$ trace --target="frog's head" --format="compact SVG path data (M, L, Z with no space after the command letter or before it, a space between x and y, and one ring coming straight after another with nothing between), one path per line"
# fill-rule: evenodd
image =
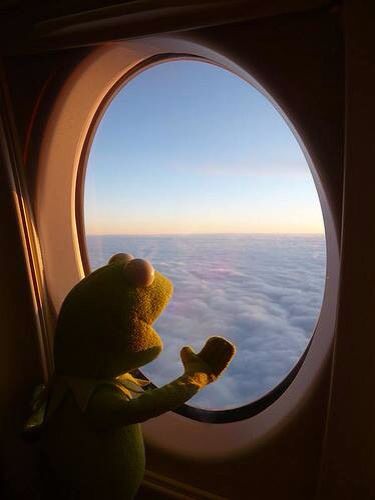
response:
M152 325L165 307L172 295L173 287L168 279L154 270L149 262L134 258L127 254L117 254L110 259L109 263L87 276L73 288L67 296L62 306L57 323L54 348L56 373L62 375L76 376L88 378L99 378L114 377L135 368L142 366L156 358L162 349L162 341Z

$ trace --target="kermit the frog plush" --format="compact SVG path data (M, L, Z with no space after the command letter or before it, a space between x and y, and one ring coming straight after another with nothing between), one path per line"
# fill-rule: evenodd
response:
M179 378L160 388L144 391L140 380L135 379L129 372L155 359L162 350L162 341L152 326L171 298L173 287L168 279L154 270L149 262L124 254L115 254L107 265L90 274L74 287L64 301L58 320L54 345L55 375L50 387L41 444L46 461L49 487L48 498L70 500L124 500L133 498L142 480L145 464L144 450L140 423L180 406L206 385L216 380L229 363L235 352L234 346L222 337L210 337L198 355L189 347L183 347L180 354L185 371Z

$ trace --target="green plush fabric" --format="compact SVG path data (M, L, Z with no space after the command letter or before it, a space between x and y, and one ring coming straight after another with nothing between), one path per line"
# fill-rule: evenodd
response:
M113 377L143 365L154 359L162 349L162 343L160 338L151 326L167 304L173 292L173 286L167 278L156 271L154 281L150 287L136 288L128 285L123 275L123 265L112 264L102 267L85 278L73 288L66 298L59 315L54 342L55 348L55 366L57 374L97 378Z
M46 490L44 494L44 499L75 500L102 500L106 499L125 500L133 498L143 477L145 463L144 450L140 426L136 424L113 428L102 431L91 422L89 412L81 410L72 391L67 391L60 407L55 409L53 413L47 416L47 421L42 440L42 447L45 454L49 479L45 482ZM107 384L102 386L102 390L108 394L110 400L117 400L119 404L128 402L128 398L114 385Z
M46 420L42 437L42 447L46 460L49 479L45 497L68 500L124 500L133 498L143 477L145 461L140 423L180 406L206 385L216 380L234 355L234 346L223 338L211 337L199 354L195 354L189 346L180 351L184 370L182 376L160 388L143 392L142 382L129 375L129 370L142 366L155 358L162 350L162 341L152 326L172 296L172 283L158 272L151 286L135 288L129 285L124 278L123 265L113 263L99 269L82 280L66 297L58 319L54 346L56 373L50 388Z

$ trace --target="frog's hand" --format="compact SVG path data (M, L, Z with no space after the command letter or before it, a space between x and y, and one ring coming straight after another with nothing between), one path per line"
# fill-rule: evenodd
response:
M22 437L27 441L35 441L39 439L44 426L48 396L48 392L46 387L44 384L40 384L36 386L33 392L30 409L31 413L23 427L22 433Z
M111 387L100 388L94 395L88 409L89 416L98 428L113 428L142 422L160 415L166 412L177 408L194 396L201 388L217 379L235 354L235 346L221 337L211 337L199 353L195 354L190 347L184 347L181 351L181 357L185 370L184 375L160 388L147 391L135 399L126 399Z
M138 397L134 399L127 399L117 390L111 386L103 386L98 389L91 399L86 414L95 427L100 430L111 429L133 424L140 423L174 409L180 406L197 393L200 387L189 375L184 375L160 388L148 390Z
M213 382L218 378L227 367L235 354L236 350L234 345L223 337L214 336L209 338L201 351L196 354L188 345L181 350L181 356L185 369L185 374L193 377L198 385L203 386Z

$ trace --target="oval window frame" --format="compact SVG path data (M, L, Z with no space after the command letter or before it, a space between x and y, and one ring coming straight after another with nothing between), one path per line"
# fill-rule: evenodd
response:
M83 222L83 211L84 169L96 127L109 102L124 84L144 69L167 59L194 59L214 64L232 72L252 85L266 96L280 113L291 129L304 152L317 188L323 214L326 234L327 260L326 283L322 306L315 330L305 351L297 363L284 380L262 398L239 408L224 410L205 410L185 405L174 414L164 415L159 420L174 419L174 425L186 427L186 422L194 422L203 426L207 435L207 423L224 423L228 425L210 427L212 446L208 452L207 446L194 445L186 446L186 439L181 439L181 432L171 434L168 445L177 452L202 457L215 456L252 445L284 423L291 411L296 410L307 393L313 391L323 367L327 361L332 343L334 327L339 273L339 255L336 229L326 196L318 175L318 171L293 125L271 96L241 67L221 54L184 37L164 36L135 41L122 42L111 46L96 49L84 59L67 79L55 103L47 124L39 160L37 191L36 216L45 266L47 286L56 312L69 289L89 270ZM59 250L59 239L51 228L57 225L51 221L56 210L56 198L51 194L57 186L66 186L68 191L62 191L64 211L57 218L70 247L62 259ZM74 123L72 111L79 102L87 88L87 84L94 76L97 89L79 112L80 133L77 139L77 125L68 131L69 124ZM65 151L69 142L71 163L68 180L56 163L58 152ZM144 425L148 439L161 447L157 422L153 421ZM250 440L244 439L243 428L247 429ZM231 428L231 440L228 442L227 427ZM218 440L220 432L226 434L226 439ZM105 75L104 68L112 69ZM194 442L201 441L199 437Z

